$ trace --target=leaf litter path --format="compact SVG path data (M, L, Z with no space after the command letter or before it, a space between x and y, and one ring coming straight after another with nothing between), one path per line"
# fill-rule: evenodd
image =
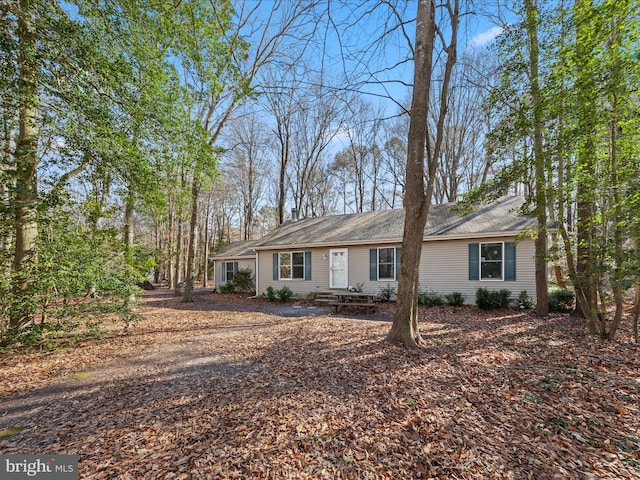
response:
M384 343L388 322L325 315L286 317L257 300L251 313L246 304L222 306L222 295L197 295L194 304L181 304L176 298L151 293L142 312L147 318L124 335L114 332L105 339L54 352L3 355L0 364L0 428L27 427L20 433L0 442L0 454L78 454L81 479L200 479L239 478L308 479L445 478L463 479L640 478L640 350L623 334L618 342L605 342L584 335L582 324L563 315L545 321L517 311L482 312L473 307L440 307L421 310L421 330L426 344L418 354Z

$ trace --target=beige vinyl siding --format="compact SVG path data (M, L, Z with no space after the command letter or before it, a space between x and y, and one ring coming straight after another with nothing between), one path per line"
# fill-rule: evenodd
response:
M370 281L369 258L371 248L378 248L378 246L357 246L349 248L349 284L353 286L357 284L363 284L363 291L367 293L378 294L383 289L389 287L393 288L397 290L397 281L385 280ZM395 248L400 246L400 244L390 244L388 245L380 245L380 247L388 247Z
M464 294L466 303L475 305L475 295L478 288L482 287L492 290L509 289L512 293L512 298L517 298L521 290L526 290L530 296L535 297L535 283L534 244L532 240L525 240L516 243L516 281L490 280L469 281L469 259L468 244L473 243L515 242L514 237L500 237L488 239L473 239L424 242L420 265L420 289L433 291L442 295L456 291Z
M295 296L300 297L304 297L315 292L326 291L329 289L329 248L310 248L298 249L300 248L284 249L274 250L259 250L258 255L258 295L264 293L269 286L278 289L282 288L286 285L293 291ZM284 252L300 252L302 251L311 252L311 280L293 279L273 280L273 254ZM323 253L326 258L323 259Z
M312 262L312 277L310 281L300 280L285 280L273 281L272 253L292 251L303 251L299 249L285 250L260 250L258 255L259 261L259 277L258 282L259 294L264 293L269 286L278 289L286 285L293 291L296 296L304 296L318 292L330 291L329 269L330 265L330 252L334 248L308 248L303 250L311 252ZM363 284L363 290L368 293L379 293L381 289L390 286L397 289L397 281L369 281L369 249L373 246L352 246L348 247L336 247L336 249L348 249L348 286ZM400 245L384 245L394 247Z
M526 290L530 296L535 296L534 243L530 240L524 240L516 244L516 281L468 281L469 243L478 243L513 242L515 237L499 237L488 239L476 239L433 241L424 242L420 265L420 290L431 290L442 295L456 291L465 294L466 303L475 304L475 293L478 287L498 290L504 288L511 290L513 299L517 297L521 290ZM264 250L258 251L258 294L264 293L269 286L279 289L286 285L300 298L314 293L329 291L329 275L330 247L319 248ZM379 245L335 247L348 249L348 285L355 286L362 283L364 292L378 294L383 289L389 287L397 289L397 281L380 280L372 282L369 278L369 250ZM310 281L300 280L273 280L272 254L286 251L310 251L312 256L312 277ZM399 247L401 244L385 244L380 247Z
M255 269L256 263L255 259L251 258L252 259L235 259L215 260L214 265L214 289L219 287L226 282L222 282L222 266L223 262L231 262L238 261L238 270L243 269L249 268L255 274Z

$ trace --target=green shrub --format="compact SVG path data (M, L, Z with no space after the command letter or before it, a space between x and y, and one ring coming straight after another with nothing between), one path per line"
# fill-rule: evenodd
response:
M271 286L268 286L263 296L266 298L271 301L275 301L279 297L277 297L275 289Z
M237 272L233 282L236 291L245 292L253 292L255 287L254 284L254 278L252 270L249 268L240 268Z
M427 291L423 292L418 292L418 303L424 305L431 307L435 306L439 306L444 304L444 300L442 296L432 291Z
M220 293L227 294L235 293L236 291L236 287L234 282L228 281L224 284L220 285L219 289Z
M0 281L0 345L11 348L19 346L47 348L54 348L62 337L67 340L76 334L89 335L95 333L103 320L121 320L127 326L141 317L135 311L135 295L141 291L136 284L146 280L145 276L154 266L148 252L137 249L130 255L117 254L124 249L114 231L106 230L86 231L70 221L70 214L62 208L51 208L40 217L42 228L39 237L37 262L29 272L27 295L15 295L11 287L11 276L4 276ZM20 319L20 326L9 328L9 318Z
M498 291L498 307L496 308L506 308L510 306L511 298L511 291L507 289L502 289Z
M555 312L568 313L572 311L574 306L575 294L572 290L566 289L561 289L553 289L549 291L549 310Z
M460 292L453 292L449 294L446 294L445 297L446 301L449 305L454 306L460 306L464 305L465 299L465 295Z
M524 291L521 291L518 297L517 302L518 307L522 309L531 309L535 306L533 298L527 294L526 290L522 290Z
M380 292L377 296L378 300L384 302L388 302L396 298L396 293L397 293L396 289L388 284L385 288L381 288Z
M498 291L490 291L485 288L478 288L476 292L476 304L479 308L487 310L492 309L505 308L509 306L511 293L508 289L502 289Z
M284 302L288 301L293 295L293 291L287 286L285 286L275 292L276 295L278 299Z

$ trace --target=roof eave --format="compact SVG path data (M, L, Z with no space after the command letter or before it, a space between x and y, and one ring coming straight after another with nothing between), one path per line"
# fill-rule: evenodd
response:
M344 247L349 246L368 245L402 244L402 237L393 238L370 240L331 242L305 243L295 244L267 244L254 247L256 251L272 250L284 248L289 249L319 248L336 247ZM434 235L422 237L424 242L475 239L505 237L512 237L521 235L528 230L509 230L511 231L489 232L477 232L465 234Z

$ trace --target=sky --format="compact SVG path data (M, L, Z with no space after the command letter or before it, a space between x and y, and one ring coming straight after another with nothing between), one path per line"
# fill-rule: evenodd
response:
M382 32L390 30L388 25L398 23L394 17L389 22L390 10L383 6L377 6L373 11L369 7L380 2L373 0L364 3L364 7L356 7L361 2L349 2L341 7L333 3L332 18L335 28L327 28L324 63L332 73L344 76L340 84L350 84L355 78L366 78L367 74L375 73L375 77L369 80L380 80L384 85L372 83L355 85L356 89L365 95L366 100L376 105L382 105L387 118L396 117L400 111L399 103L408 104L412 92L410 85L413 80L413 61L399 62L410 57L408 42L415 42L415 22L406 25L405 31L395 30L392 34L383 36ZM502 32L501 28L491 23L490 19L479 14L469 14L461 16L458 40L459 59L462 54L470 54L486 49L497 36ZM403 19L413 19L416 14L416 1L406 1L406 11L400 12ZM338 134L332 145L332 150L340 150L345 144L346 134L343 132ZM443 36L448 39L447 26L445 22ZM442 15L444 11L438 10L436 15Z

